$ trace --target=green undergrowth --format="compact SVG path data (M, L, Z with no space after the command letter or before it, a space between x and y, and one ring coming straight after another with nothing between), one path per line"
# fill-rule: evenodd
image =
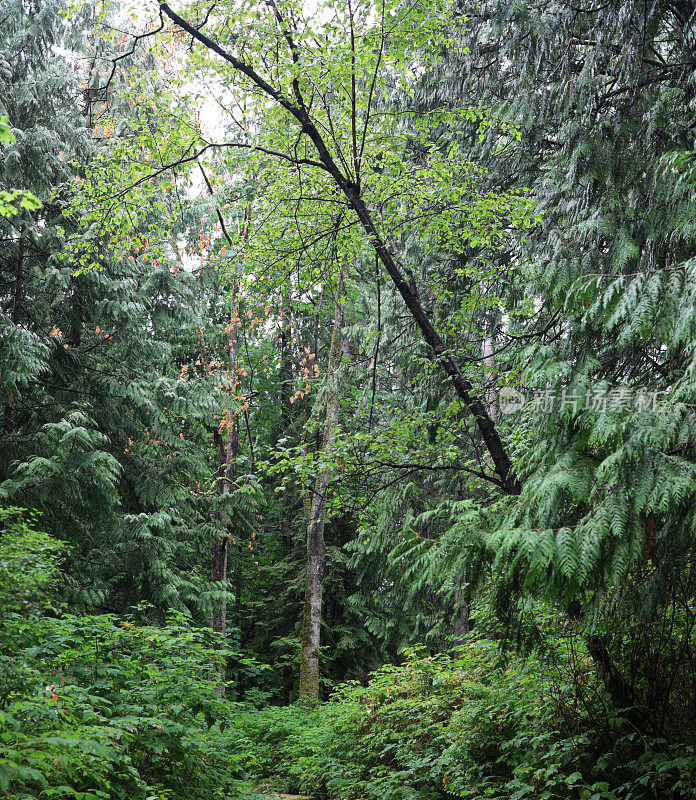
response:
M0 510L0 603L4 612L0 629L0 796L13 800L44 798L74 798L80 800L173 800L189 798L235 797L236 778L242 771L236 753L227 751L224 729L233 724L236 705L225 701L216 690L215 674L220 655L213 645L210 631L193 626L185 614L171 614L162 626L141 623L148 610L140 607L131 621L108 614L77 616L52 609L45 595L55 577L63 546L54 539L34 529L35 520L17 509Z
M162 628L121 621L109 615L82 617L67 615L29 624L21 615L11 615L4 620L0 672L0 791L8 798L60 797L84 800L158 800L220 796L218 790L232 788L236 754L225 752L223 728L233 723L233 706L221 699L210 676L216 655L203 630L192 628L187 620L173 615Z
M639 734L623 717L610 711L605 698L587 683L582 694L566 659L551 665L533 657L525 661L512 657L501 663L497 642L471 642L454 656L431 656L411 652L403 666L386 666L375 673L367 686L343 685L331 700L311 710L294 707L248 711L238 718L233 743L252 773L281 791L307 793L324 800L422 800L434 798L521 800L525 798L581 800L645 800L656 797L671 800L693 797L696 790L696 753L691 745Z
M67 614L51 606L48 599L63 550L59 542L35 529L35 520L17 509L0 510L0 604L5 611L0 628L0 796L13 800L68 798L76 800L204 800L270 797L275 792L310 795L317 800L527 800L683 800L696 795L696 752L687 730L657 730L641 723L648 711L636 708L614 712L579 637L568 629L549 634L554 650L524 658L505 652L498 641L470 638L455 653L434 655L418 649L406 652L400 665L386 665L372 674L366 685L350 683L339 686L327 702L315 706L253 707L250 703L232 702L218 691L220 654L208 629L196 627L184 613L173 613L159 625L147 623L148 608L135 609L131 619L109 614Z

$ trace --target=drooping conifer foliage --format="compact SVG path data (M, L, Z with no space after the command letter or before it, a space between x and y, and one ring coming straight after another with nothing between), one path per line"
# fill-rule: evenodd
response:
M590 652L611 672L608 648L631 663L630 689L620 681L612 688L619 699L655 703L659 716L682 704L676 685L690 683L673 648L688 647L689 623L668 645L659 633L661 626L672 625L676 606L687 607L693 590L691 508L693 497L691 326L692 312L693 200L687 166L693 141L693 35L690 4L610 4L584 9L549 2L538 7L482 5L471 10L468 57L454 57L423 85L421 101L451 103L461 91L481 92L520 134L520 142L502 163L495 134L487 138L491 180L529 187L544 218L514 253L506 275L517 288L510 292L495 333L498 372L534 401L511 421L516 438L518 473L524 483L523 502L494 516L470 505L450 529L447 544L468 542L491 558L503 573L496 594L508 613L526 592L556 599L591 632ZM653 669L663 647L667 647L675 680L656 693ZM637 640L625 629L640 628Z
M3 221L3 400L2 490L4 501L40 510L51 522L51 531L75 545L70 556L77 577L74 601L124 607L143 598L162 606L181 606L195 591L186 585L196 547L179 532L191 500L176 486L193 477L206 481L206 464L187 451L178 435L185 429L184 418L194 430L204 413L200 402L178 387L172 355L178 333L194 300L190 279L132 258L118 260L105 244L96 269L78 276L76 264L64 256L65 241L81 234L66 211L62 189L92 156L95 148L85 110L90 100L75 67L82 66L81 38L89 20L66 22L55 3L34 8L13 3L4 26L7 66L4 98L16 141L6 146L3 155L3 185L29 187L44 204L36 213L24 209ZM141 440L146 432L151 444L171 448L170 464L152 457ZM73 64L56 49L71 51Z
M57 0L0 0L0 660L0 790L10 798L249 798L290 791L328 800L455 798L610 800L693 797L696 785L694 341L696 11L689 0L628 3L362 0L65 4Z

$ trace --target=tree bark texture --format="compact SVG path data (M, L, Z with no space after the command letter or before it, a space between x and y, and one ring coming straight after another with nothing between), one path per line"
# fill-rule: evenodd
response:
M340 273L335 299L335 309L333 329L327 372L327 392L326 417L320 458L322 465L317 474L313 493L308 504L309 510L307 517L307 569L301 644L301 663L299 696L301 701L308 703L317 702L319 695L319 656L325 562L324 553L324 531L328 489L333 473L328 465L334 442L339 418L339 403L338 374L342 356L345 290L342 273Z
M229 407L220 428L216 433L216 447L218 462L218 473L221 496L231 493L235 461L239 446L239 438L233 410ZM231 533L228 529L221 537L217 532L213 533L211 545L211 582L224 589L227 579L228 545ZM236 372L238 345L239 305L239 282L235 279L232 288L232 303L229 339L229 357L228 368L232 387L236 386ZM221 642L225 640L227 617L227 601L223 598L214 605L211 617L211 629L220 635Z

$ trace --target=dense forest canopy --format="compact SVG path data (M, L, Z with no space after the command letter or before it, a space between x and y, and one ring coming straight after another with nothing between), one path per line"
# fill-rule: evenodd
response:
M414 800L423 798L617 800L694 797L696 784L696 12L691 0L503 2L499 0L237 0L133 3L0 0L0 791L9 798L249 799L290 791L323 800Z

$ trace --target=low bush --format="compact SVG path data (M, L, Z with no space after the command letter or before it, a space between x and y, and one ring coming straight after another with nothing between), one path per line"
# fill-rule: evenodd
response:
M374 673L368 685L349 684L339 688L332 701L310 710L294 707L247 712L239 722L237 746L243 751L250 771L288 791L301 791L332 800L426 800L430 799L555 800L684 800L696 794L696 752L690 744L646 736L606 705L606 699L591 686L582 698L566 658L552 666L533 656L525 660L512 656L502 663L498 642L476 641L465 646L455 655L426 656L413 651L402 666L386 666Z
M290 793L309 792L319 796L323 793L324 777L327 772L340 768L340 760L332 764L330 755L336 733L337 716L342 709L338 704L329 703L307 708L299 704L283 707L269 707L259 710L247 708L237 714L235 727L231 730L229 748L236 753L245 775L254 779L258 784L269 783L277 790Z
M5 612L0 629L0 794L13 800L57 797L84 800L166 800L214 797L221 790L230 798L234 789L235 756L226 752L224 727L233 721L234 704L226 703L216 689L216 669L221 655L213 646L210 630L195 628L183 614L172 614L163 627L144 625L110 615L80 616L57 614L46 606L45 592L54 576L62 545L39 531L17 509L4 511L0 520L0 588Z
M230 771L231 757L221 748L224 727L231 722L231 705L222 700L216 689L214 665L219 656L210 643L209 632L191 627L183 617L171 617L163 628L139 625L107 615L90 617L65 616L29 623L19 615L11 615L3 624L2 649L15 651L14 664L4 659L0 713L0 789L11 797L74 797L82 800L195 797L208 797Z

